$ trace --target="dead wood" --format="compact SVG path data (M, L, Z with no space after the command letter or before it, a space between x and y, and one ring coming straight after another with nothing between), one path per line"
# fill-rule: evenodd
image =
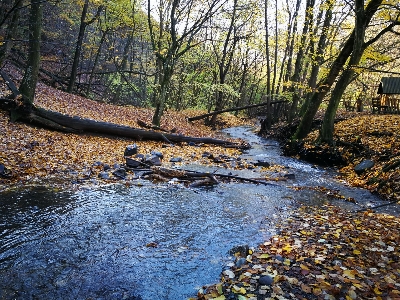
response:
M150 125L139 119L137 119L137 123L138 125L147 129L157 130L160 131L167 132L171 132L171 131L164 129L158 126Z
M149 130L145 130L117 124L106 122L97 121L76 116L71 116L48 110L32 105L26 106L11 100L21 94L13 82L4 71L0 71L1 75L12 92L12 99L0 99L0 108L5 108L16 115L24 122L42 126L59 131L81 133L93 133L124 137L139 140L144 140L165 141L169 143L174 142L187 142L218 145L225 147L244 149L250 148L246 145L208 137L193 137L170 133L165 133Z
M238 107L221 110L208 113L193 117L188 118L188 121L193 121L203 119L207 117L220 114L226 112L237 111L246 109L251 108L263 106L270 105L274 104L288 102L285 100L281 100L279 101L263 102L263 103Z
M396 160L390 164L385 165L382 169L383 172L387 172L398 167L399 165L400 167L400 159L399 159L397 160Z

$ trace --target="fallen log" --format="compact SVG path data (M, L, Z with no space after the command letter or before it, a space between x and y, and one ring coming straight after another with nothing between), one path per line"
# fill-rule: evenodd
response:
M398 167L399 165L400 167L400 159L399 159L397 160L396 160L390 164L385 165L382 169L383 172L387 172Z
M208 137L193 137L170 133L163 133L155 131L135 128L131 127L107 122L97 121L91 119L81 118L77 116L70 116L31 105L23 105L24 101L16 101L20 95L19 91L6 73L0 72L1 75L12 92L12 94L9 99L0 99L0 108L6 109L12 113L12 121L18 119L25 122L46 127L58 131L78 133L93 133L124 137L139 140L144 140L165 141L169 143L174 142L186 142L218 145L226 147L241 149L247 149L250 147L248 144L236 143Z
M287 100L280 100L278 101L264 102L259 104L249 105L240 107L232 108L216 111L201 115L193 117L189 117L188 120L189 121L193 121L203 119L210 116L216 115L227 112L242 110L250 108L258 107L263 106L270 105L274 104L287 102Z

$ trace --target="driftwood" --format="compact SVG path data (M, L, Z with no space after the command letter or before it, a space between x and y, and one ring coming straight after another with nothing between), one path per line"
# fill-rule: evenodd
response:
M249 145L240 144L218 139L206 137L192 137L169 133L163 133L150 130L146 130L105 122L97 121L89 119L66 115L34 106L24 106L14 100L18 97L21 97L19 92L15 85L9 77L1 70L0 74L12 92L12 94L9 99L0 99L0 107L16 113L21 121L47 127L54 130L67 132L80 133L94 133L131 138L137 140L146 140L165 141L169 143L174 142L188 142L218 145L226 147L242 149L249 148Z
M139 169L129 168L129 170L134 171L145 171L144 176L150 176L150 178L159 181L167 182L172 178L176 178L180 181L196 181L189 186L193 187L203 185L213 185L219 183L216 177L223 178L234 179L234 180L250 182L256 184L267 185L272 186L276 186L276 184L270 183L264 181L232 175L215 173L207 173L188 170L182 169L170 169L163 167L154 166L148 169Z
M166 132L173 133L177 130L175 129L174 129L170 131L166 129L162 128L158 126L148 124L143 121L139 119L137 119L137 124L142 127L148 129L161 131Z
M258 107L263 106L270 105L274 104L288 102L285 100L281 100L279 101L263 102L263 103L251 105L244 106L240 107L232 108L216 111L201 115L193 117L188 118L188 121L193 121L203 119L207 117L220 114L226 112L242 110L250 108Z
M396 160L390 164L385 165L382 169L383 172L387 172L398 167L399 165L400 167L400 159L399 159L397 160Z

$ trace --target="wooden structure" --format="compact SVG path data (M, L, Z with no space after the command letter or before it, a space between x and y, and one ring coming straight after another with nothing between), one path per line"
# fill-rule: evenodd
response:
M385 113L400 113L400 77L383 77L379 85L377 93L380 95L372 99L372 105L371 103L372 112Z

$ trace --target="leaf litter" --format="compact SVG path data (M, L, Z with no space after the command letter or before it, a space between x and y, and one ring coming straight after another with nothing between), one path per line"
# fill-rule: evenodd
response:
M252 251L245 258L247 263L239 265L240 256L236 256L236 263L231 264L230 269L222 272L220 283L203 287L195 299L332 299L400 299L400 236L400 218L391 215L368 212L353 213L344 211L336 207L327 205L321 208L303 206L278 226L279 234L275 235Z
M399 232L399 218L371 212L352 214L331 206L321 208L303 207L280 225L280 233L249 253L244 264L224 271L220 283L205 287L197 294L199 299L400 299ZM0 111L0 164L13 171L12 178L0 178L0 190L32 184L41 184L47 180L52 187L71 188L71 180L89 175L97 175L101 169L95 162L112 165L124 163L122 154L125 148L133 140L111 137L60 133L19 123L10 123L7 113ZM351 148L340 148L349 165L340 170L342 178L353 185L363 187L391 199L399 200L400 171L398 166L383 173L382 167L395 163L400 154L399 128L400 116L386 115L358 115L336 124L335 134L348 143L360 143L368 150L356 156ZM151 124L152 110L126 106L117 106L93 101L74 95L68 94L39 83L35 103L39 106L63 113L140 128L137 119ZM166 160L175 156L183 156L183 165L186 161L204 163L202 153L207 151L219 155L234 156L239 154L236 150L213 146L190 147L184 144L174 147L163 148L162 142L135 141L143 153L149 153L153 150L162 150ZM202 112L192 110L183 112L167 111L163 117L162 127L184 135L218 137L217 133L199 121L188 124L186 118ZM354 172L354 166L365 158L373 158L377 162L373 168L360 176ZM226 127L242 125L246 122L229 114L219 116L219 120ZM0 97L4 97L8 91L0 80ZM309 145L313 139L313 132L310 136Z

